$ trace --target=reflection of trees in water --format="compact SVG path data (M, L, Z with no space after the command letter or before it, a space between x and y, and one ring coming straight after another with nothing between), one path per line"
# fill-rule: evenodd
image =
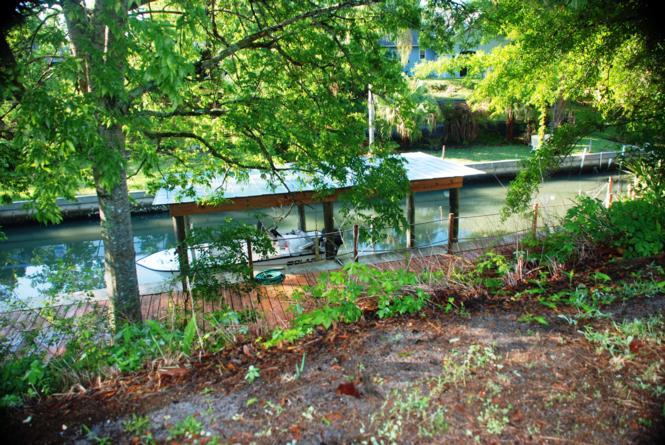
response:
M104 286L103 253L101 241L83 241L81 242L74 242L62 245L34 248L31 264L41 266L39 272L30 276L33 288L44 288L49 296L54 296L60 293L95 290Z
M15 249L0 251L0 299L5 300L10 298L18 284L19 278L25 277L27 267L30 263L32 256L32 249L20 248Z
M144 234L136 235L134 239L134 243L137 255L154 253L175 246L175 241L173 235L169 235L168 233L159 233L155 234Z

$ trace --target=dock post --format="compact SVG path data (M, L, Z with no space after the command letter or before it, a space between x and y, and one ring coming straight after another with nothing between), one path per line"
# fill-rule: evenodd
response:
M301 231L306 232L306 225L305 208L303 204L300 204L296 207L298 208L299 228Z
M533 206L533 210L532 229L532 234L535 238L536 237L537 231L538 218L539 210L539 204L537 201Z
M333 206L333 202L329 201L323 203L324 231L326 240L325 245L325 259L333 259L335 255L334 248L335 244L334 240L335 234L334 227Z
M459 210L460 192L460 188L454 188L449 190L449 201L450 213L454 214L455 222L453 225L453 242L457 242L459 237Z
M358 250L359 232L359 228L358 224L354 224L353 229L353 254L354 262L358 262Z
M176 239L176 250L178 257L183 294L185 295L185 305L186 307L191 292L189 280L189 275L190 267L188 253L188 248L186 243L187 221L187 217L183 216L172 216L172 220L174 232Z
M413 248L415 245L415 212L414 193L410 191L407 196L406 205L407 230L406 235L406 248Z
M247 239L246 241L248 265L249 269L252 278L252 280L254 276L253 261L252 244L250 239Z

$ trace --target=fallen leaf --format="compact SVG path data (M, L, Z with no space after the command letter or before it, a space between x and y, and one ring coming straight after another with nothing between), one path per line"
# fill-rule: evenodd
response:
M630 344L629 347L631 352L635 354L636 354L641 350L643 346L643 342L637 339L633 339Z
M301 439L301 431L300 427L296 424L289 426L289 430L293 436L293 438L297 441Z
M181 367L176 368L162 368L158 370L158 373L161 378L167 377L175 379L183 378L189 373L189 369Z
M254 352L254 348L250 345L246 344L242 346L242 350L245 355L251 358L253 358L255 354Z
M343 383L338 386L336 392L339 395L345 395L352 396L358 398L362 397L361 396L360 392L355 387L354 383L350 382L346 383Z

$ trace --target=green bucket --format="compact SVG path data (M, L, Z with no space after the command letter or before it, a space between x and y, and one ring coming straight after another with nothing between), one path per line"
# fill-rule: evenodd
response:
M274 269L272 270L268 270L258 273L255 277L256 281L261 284L279 284L283 282L286 276L279 270Z

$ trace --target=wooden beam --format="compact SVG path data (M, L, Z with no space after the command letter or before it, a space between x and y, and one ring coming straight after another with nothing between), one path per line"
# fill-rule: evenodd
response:
M300 204L297 206L298 210L298 215L299 229L305 232L306 230L306 221L305 208L303 204Z
M459 237L459 192L460 188L449 189L449 201L450 213L454 215L454 221L452 233L453 236L451 242L457 242Z
M452 189L457 188L461 188L463 184L463 177L454 177L452 178L432 179L413 181L410 182L410 188L412 192L423 192L428 191Z
M206 206L199 205L194 202L169 204L170 216L180 216L242 210L286 206L294 204L301 205L336 201L341 194L351 189L347 187L338 189L330 195L323 197L317 192L313 191L284 193L234 198L220 205ZM412 192L419 192L460 188L463 184L463 177L455 177L451 178L431 179L411 181L410 188Z
M334 225L333 208L333 202L324 202L323 205L324 229L324 233L326 238L325 249L325 255L326 259L330 259L334 258L335 254L335 247L334 243L335 235Z
M406 242L407 248L413 248L415 245L415 212L414 193L412 192L407 195L406 204L406 215L407 221Z
M169 208L171 216L182 216L196 214L203 214L230 211L286 206L293 204L300 205L335 201L341 193L348 189L341 189L330 195L323 197L315 192L298 192L237 198L232 199L225 203L219 205L209 206L202 206L194 202L170 204Z

